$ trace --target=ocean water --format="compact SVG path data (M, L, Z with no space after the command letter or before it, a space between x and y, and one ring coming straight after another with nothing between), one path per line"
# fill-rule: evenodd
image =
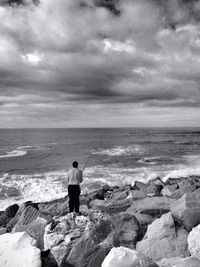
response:
M200 128L188 129L152 129L119 128L115 129L8 129L0 129L0 210L13 203L20 203L27 200L40 201L49 200L65 196L67 193L67 185L66 180L67 172L74 160L78 161L81 169L90 157L88 165L84 172L84 182L82 186L82 192L86 192L98 187L101 184L117 185L132 184L137 180L145 182L158 176L165 180L170 177L174 178L181 177L186 177L192 175L200 175Z

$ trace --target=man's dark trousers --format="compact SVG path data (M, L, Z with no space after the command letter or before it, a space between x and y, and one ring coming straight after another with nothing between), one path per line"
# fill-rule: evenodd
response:
M79 209L80 201L79 203L80 190L80 186L78 185L69 185L68 188L69 204L69 208L70 212L74 212L79 213Z

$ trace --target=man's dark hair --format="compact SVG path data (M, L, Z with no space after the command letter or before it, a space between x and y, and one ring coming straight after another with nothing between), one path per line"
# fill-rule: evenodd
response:
M78 162L76 161L75 160L72 164L73 167L76 168L78 167Z

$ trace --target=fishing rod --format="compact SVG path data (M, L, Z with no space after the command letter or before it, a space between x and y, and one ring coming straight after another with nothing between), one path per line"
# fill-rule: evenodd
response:
M83 169L83 173L88 164L90 160L93 155L92 153L88 158Z

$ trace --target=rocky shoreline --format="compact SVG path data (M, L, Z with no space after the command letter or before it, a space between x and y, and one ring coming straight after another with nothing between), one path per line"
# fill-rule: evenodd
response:
M27 202L18 207L16 203L0 213L0 266L5 267L71 267L130 267L151 267L155 266L166 267L200 267L200 177L192 176L175 179L169 179L163 182L159 177L145 184L141 182L135 182L134 186L114 187L105 186L80 197L81 207L81 215L70 214L68 208L68 197L48 202L39 203Z

